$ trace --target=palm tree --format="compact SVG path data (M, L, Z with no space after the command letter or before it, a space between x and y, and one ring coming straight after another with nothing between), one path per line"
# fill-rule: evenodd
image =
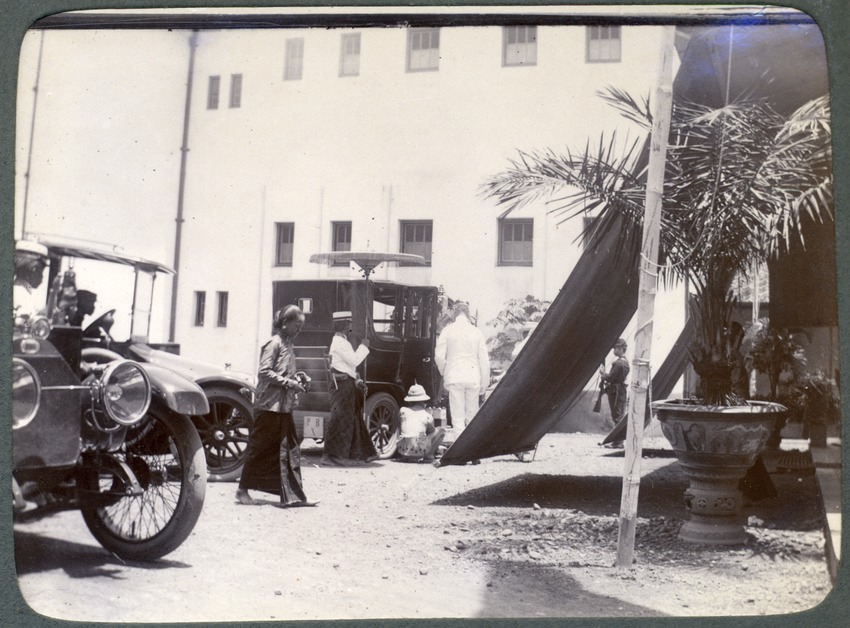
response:
M831 132L828 96L808 102L788 117L781 116L763 99L749 97L716 109L682 101L674 101L665 173L660 240L662 260L659 274L666 283L687 279L693 288L692 313L698 340L689 348L692 363L700 378L699 398L706 404L734 406L743 400L733 391L732 374L741 337L730 324L735 301L730 287L736 275L746 276L754 266L787 248L793 238L802 238L802 220L832 220ZM644 211L646 154L639 139L620 149L616 131L593 145L589 143L581 153L520 152L509 168L485 181L481 192L506 208L506 214L534 201L544 200L564 221L579 215L597 214L596 229L603 231L624 223L623 239L639 236ZM650 130L652 117L648 98L639 102L626 93L610 86L599 95L627 118Z

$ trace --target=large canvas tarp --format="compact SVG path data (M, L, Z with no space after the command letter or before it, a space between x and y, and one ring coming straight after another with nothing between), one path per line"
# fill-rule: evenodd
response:
M637 265L628 250L635 251L630 238L622 238L622 229L607 229L596 246L591 242L528 341L476 416L442 457L442 465L461 464L470 460L532 449L582 393L584 384L590 380L631 318L637 306Z
M638 295L637 256L640 238L622 232L613 224L602 242L587 249L522 351L469 425L442 457L442 465L462 464L470 460L532 449L577 399L636 310ZM817 25L802 14L800 23L732 25L690 28L681 32L688 40L674 84L674 97L716 106L753 92L767 98L778 112L787 114L828 91L824 42ZM668 384L686 354L679 343L669 358L670 369L662 373Z

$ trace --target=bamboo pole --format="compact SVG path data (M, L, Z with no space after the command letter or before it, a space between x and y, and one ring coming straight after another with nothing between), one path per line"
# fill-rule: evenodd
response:
M649 356L651 347L655 297L657 285L657 270L658 244L666 154L672 107L672 66L674 51L675 26L663 26L661 54L655 94L655 103L651 136L641 254L637 322L634 341L634 347L631 403L628 416L622 493L619 523L617 566L623 568L633 565L636 518L640 480L640 470L646 401L651 379Z

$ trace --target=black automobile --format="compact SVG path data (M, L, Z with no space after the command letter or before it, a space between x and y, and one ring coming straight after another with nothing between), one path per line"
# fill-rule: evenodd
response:
M294 416L299 436L321 440L330 414L327 355L334 332L332 314L336 311L351 311L354 335L369 340L370 353L360 368L361 376L367 384L368 391L364 406L364 418L380 458L390 458L396 450L400 427L399 410L408 389L414 382L424 386L433 399L439 399L440 377L434 358L440 309L437 287L419 286L367 278L361 279L294 280L278 281L273 283L273 307L278 310L288 304L297 304L305 314L305 323L296 339L296 367L311 377L310 390L301 395Z
M12 480L14 520L23 521L62 510L79 509L91 533L106 548L125 560L154 560L174 550L189 536L202 510L208 475L201 441L190 416L210 413L205 394L197 384L171 371L120 357L98 363L84 359L83 328L50 322L57 302L52 292L45 317L25 316L15 319L12 342Z

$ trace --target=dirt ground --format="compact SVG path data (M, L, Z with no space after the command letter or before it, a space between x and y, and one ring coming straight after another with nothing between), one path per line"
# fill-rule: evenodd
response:
M233 483L209 483L203 515L189 539L172 554L153 564L125 564L97 545L75 511L15 527L16 560L22 596L35 612L51 617L92 622L187 622L394 618L629 617L786 614L816 607L830 591L817 489L812 474L793 472L771 474L781 496L746 506L748 542L743 546L721 549L689 545L675 538L685 514L681 495L688 484L663 437L645 439L634 567L625 570L615 567L623 453L598 447L599 434L550 434L543 438L532 462L524 464L511 455L485 459L482 464L441 468L387 460L359 468L320 468L320 450L305 441L303 474L309 498L322 501L317 508L283 510L269 506L239 506L233 500Z

